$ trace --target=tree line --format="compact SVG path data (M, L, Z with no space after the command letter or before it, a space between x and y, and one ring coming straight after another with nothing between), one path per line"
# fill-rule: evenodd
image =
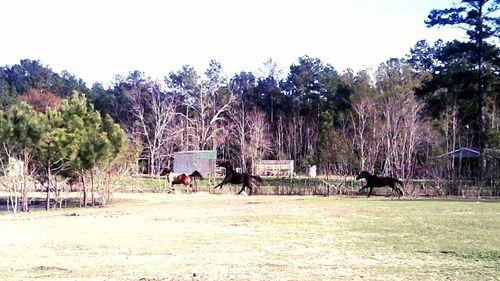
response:
M89 88L82 80L67 72L56 73L40 61L27 59L15 65L0 67L0 97L2 130L3 158L8 154L27 162L32 159L48 175L58 165L63 165L65 172L89 173L104 162L109 163L122 151L141 164L145 172L153 174L166 164L175 151L217 149L219 157L231 160L246 171L254 161L262 159L293 159L300 171L311 165L317 165L322 173L353 174L360 170L390 174L406 179L428 175L438 156L459 147L476 147L482 150L500 148L499 117L499 20L496 16L500 0L464 0L448 9L431 11L426 22L427 26L453 25L466 29L467 41L418 41L405 57L390 59L372 70L338 72L333 66L313 57L303 56L290 66L286 75L271 59L263 64L261 73L243 72L227 78L220 63L213 60L202 74L189 65L166 74L163 81L155 80L140 71L131 71L127 76L117 76L109 88L97 82ZM445 172L453 169L453 160L447 160Z

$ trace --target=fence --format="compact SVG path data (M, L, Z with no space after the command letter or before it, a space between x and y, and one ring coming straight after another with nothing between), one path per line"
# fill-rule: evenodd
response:
M294 173L294 160L260 160L262 161L255 162L252 168L252 173L255 174L265 176L292 176Z

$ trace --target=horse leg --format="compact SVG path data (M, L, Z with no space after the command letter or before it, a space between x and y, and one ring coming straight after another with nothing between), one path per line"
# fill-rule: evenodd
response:
M394 185L394 183L390 183L388 186L390 187L392 192L391 197L395 194L397 195L399 194Z
M373 188L371 185L369 188L369 192L367 198L369 198L372 192Z
M396 188L392 188L392 195L390 196L394 196L395 193L396 197L397 195L399 199L399 192Z
M229 181L228 179L224 178L222 182L213 187L214 189L218 187L220 187L221 190L223 186L223 185L227 184Z
M404 193L401 187L397 186L396 187L398 194L398 198L400 198L400 196L404 196Z
M369 187L367 186L365 186L361 188L358 192L359 193L363 190Z
M244 183L240 191L237 193L238 195L244 191L246 187L246 184Z
M168 190L170 186L170 181L169 183L168 179L166 179L165 183L161 192L163 193L165 192L169 192L169 190Z
M396 182L392 182L390 186L392 188L393 192L395 192L398 197L399 199L401 195L401 189L394 183Z
M400 187L394 186L393 191L394 189L394 191L398 197L398 199L399 199L401 195L400 191L401 192L399 188Z
M253 189L252 185L249 185L249 196L253 195L252 194L252 189Z

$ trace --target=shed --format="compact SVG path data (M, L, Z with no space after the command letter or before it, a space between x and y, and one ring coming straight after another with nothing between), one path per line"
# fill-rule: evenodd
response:
M189 151L175 152L173 156L173 171L177 173L191 173L196 170L201 173L203 177L209 176L213 176L215 174L216 160L216 150L197 150L195 151Z
M446 157L461 158L478 158L480 155L480 150L476 148L467 148L463 147L443 154L438 156L438 158ZM486 149L484 150L486 158L496 158L496 159L500 158L500 150L496 149Z
M493 186L493 194L498 194L497 186L498 182L498 174L500 162L500 149L485 149L483 154L484 158L480 158L481 154L479 149L475 148L468 148L462 147L438 156L438 158L447 159L453 170L453 177L473 180L482 178ZM485 165L484 175L482 175L481 167ZM482 159L485 162L481 163Z
M252 169L254 174L266 176L289 176L293 175L294 171L294 160L263 160L259 161L255 161Z

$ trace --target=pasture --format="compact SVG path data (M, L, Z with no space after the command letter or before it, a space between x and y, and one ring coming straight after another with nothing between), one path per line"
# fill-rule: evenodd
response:
M498 280L500 273L500 200L460 200L428 199L423 200L395 199L377 196L368 199L364 197L274 196L237 196L231 193L213 194L202 192L193 194L140 193L115 193L113 204L100 208L75 208L0 215L0 247L2 251L0 262L0 280L285 280Z

